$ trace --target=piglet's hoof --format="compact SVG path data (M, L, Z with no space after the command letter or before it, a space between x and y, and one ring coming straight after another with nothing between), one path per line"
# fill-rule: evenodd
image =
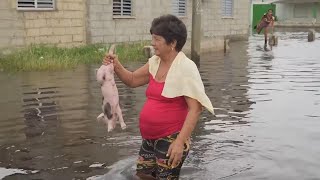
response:
M123 130L127 128L126 124L122 123L120 124L122 125L120 125L122 129Z
M104 116L104 114L102 113L97 117L97 121L100 122L103 120Z
M113 120L108 120L108 121L107 125L108 123L107 127L108 125L107 129L109 133L110 132L114 130L116 125L116 122Z

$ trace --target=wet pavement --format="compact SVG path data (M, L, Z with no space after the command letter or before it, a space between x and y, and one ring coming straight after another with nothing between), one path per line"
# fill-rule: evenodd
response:
M320 179L320 153L320 39L318 33L316 42L307 43L307 33L299 32L279 33L279 45L271 51L263 50L263 36L253 36L244 42L235 42L231 44L231 52L226 55L222 53L212 53L202 55L200 71L208 94L215 108L216 116L210 115L206 110L202 115L192 137L192 148L181 172L181 179ZM138 125L138 115L145 99L144 93L145 87L130 89L119 81L117 83L120 95L120 102L128 129L123 132L119 127L109 135L101 124L97 123L96 118L100 113L101 96L99 87L95 80L94 74L96 66L81 66L72 71L54 72L35 72L12 74L0 73L0 178L13 180L18 179L124 179L132 179L135 167L135 162L141 141ZM135 69L142 64L130 63L126 65L129 69Z

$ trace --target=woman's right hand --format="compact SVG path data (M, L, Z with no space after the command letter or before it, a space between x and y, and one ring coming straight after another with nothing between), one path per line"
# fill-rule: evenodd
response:
M114 67L116 68L117 65L120 64L119 59L118 61L118 56L115 54L106 54L106 56L104 58L102 63L105 65L110 65L108 64L113 63Z

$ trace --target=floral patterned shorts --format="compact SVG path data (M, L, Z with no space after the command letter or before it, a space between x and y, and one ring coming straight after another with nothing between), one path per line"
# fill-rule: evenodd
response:
M178 133L176 133L166 137L154 140L143 139L139 154L139 157L137 161L137 172L152 176L158 179L168 179L170 180L179 178L180 170L183 163L189 152L190 147L190 143L188 142L185 143L184 148L183 156L179 165L175 168L171 168L168 164L169 157L166 157L169 147L173 141L177 138Z

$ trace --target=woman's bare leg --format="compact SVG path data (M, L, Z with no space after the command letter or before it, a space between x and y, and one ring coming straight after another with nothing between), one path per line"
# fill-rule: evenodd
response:
M264 28L264 33L265 41L265 45L267 45L268 35L268 28L266 28L268 27Z

